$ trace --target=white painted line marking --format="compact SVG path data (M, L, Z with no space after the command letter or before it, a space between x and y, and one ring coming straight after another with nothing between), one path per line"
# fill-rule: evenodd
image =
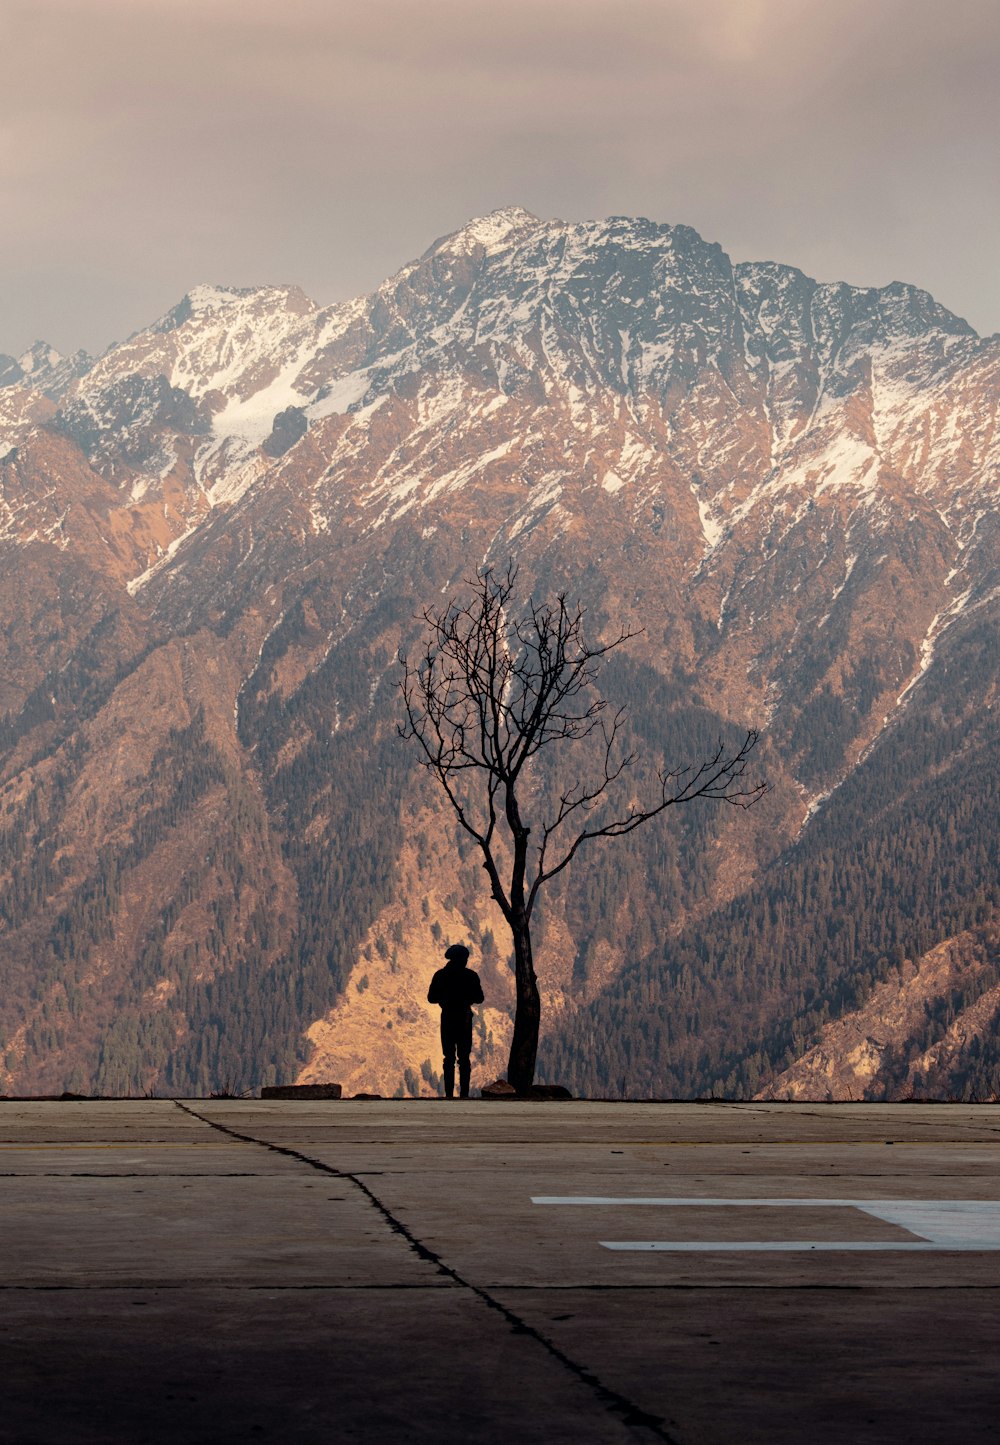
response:
M601 1247L612 1251L661 1252L740 1252L811 1251L931 1251L942 1247L927 1241L731 1241L599 1241Z
M773 1207L850 1207L868 1210L929 1208L938 1211L1000 1211L1000 1201L986 1200L857 1199L853 1198L777 1197L666 1197L532 1196L530 1202L541 1205L634 1206L685 1207L744 1207L748 1208Z
M568 1196L532 1196L532 1203L543 1205L585 1205L601 1207L651 1206L669 1208L796 1208L842 1208L858 1210L908 1231L915 1238L910 1241L669 1241L599 1241L604 1248L621 1251L703 1252L710 1251L802 1251L866 1250L925 1251L934 1249L952 1251L1000 1251L1000 1200L952 1200L805 1198L697 1198Z

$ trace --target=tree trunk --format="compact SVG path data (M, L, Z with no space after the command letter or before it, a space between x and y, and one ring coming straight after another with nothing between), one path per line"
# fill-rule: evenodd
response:
M540 998L533 964L529 920L522 915L511 920L515 962L516 1000L513 1036L508 1066L507 1079L518 1095L528 1095L533 1084L539 1035L540 1017Z

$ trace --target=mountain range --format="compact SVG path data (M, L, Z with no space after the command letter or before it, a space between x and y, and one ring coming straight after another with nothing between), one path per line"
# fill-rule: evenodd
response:
M447 942L469 940L488 995L476 1036L478 1082L502 1072L512 996L507 941L478 866L398 731L398 651L418 644L422 609L444 605L481 566L516 560L524 594L579 598L596 637L626 625L639 633L604 669L603 691L629 709L640 788L753 726L768 795L748 813L694 805L585 856L546 898L535 950L543 999L542 1076L591 1094L835 1098L992 1097L999 1092L997 624L1000 607L1000 338L982 338L917 287L818 283L787 264L734 263L690 228L631 218L563 224L507 207L444 237L368 296L322 308L294 286L198 286L164 317L99 357L62 358L43 342L0 367L0 1090L202 1093L332 1077L349 1091L434 1092L439 1052L425 985Z

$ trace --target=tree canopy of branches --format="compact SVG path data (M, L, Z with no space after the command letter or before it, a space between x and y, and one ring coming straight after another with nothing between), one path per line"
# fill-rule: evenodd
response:
M626 742L626 709L613 709L594 687L604 659L638 633L620 628L605 642L588 640L584 609L561 593L551 601L529 600L517 611L517 565L511 560L503 571L484 566L467 584L472 594L464 601L452 599L442 612L424 611L426 634L417 660L400 653L405 721L398 731L418 744L422 763L441 786L461 827L478 844L494 898L512 932L517 1002L507 1078L518 1094L528 1094L533 1082L540 1024L540 999L532 952L531 919L541 888L571 863L585 843L624 836L675 804L713 798L746 809L760 797L767 785L747 779L748 760L759 736L752 728L734 751L720 743L710 757L678 767L660 767L654 796L640 802L627 796L628 774L637 758Z

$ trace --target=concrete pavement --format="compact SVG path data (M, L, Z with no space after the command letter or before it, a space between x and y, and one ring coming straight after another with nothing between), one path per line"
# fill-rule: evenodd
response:
M254 1441L612 1442L670 1440L682 1445L1000 1441L1000 1106L652 1105L561 1103L138 1100L0 1104L0 1441L46 1445Z

